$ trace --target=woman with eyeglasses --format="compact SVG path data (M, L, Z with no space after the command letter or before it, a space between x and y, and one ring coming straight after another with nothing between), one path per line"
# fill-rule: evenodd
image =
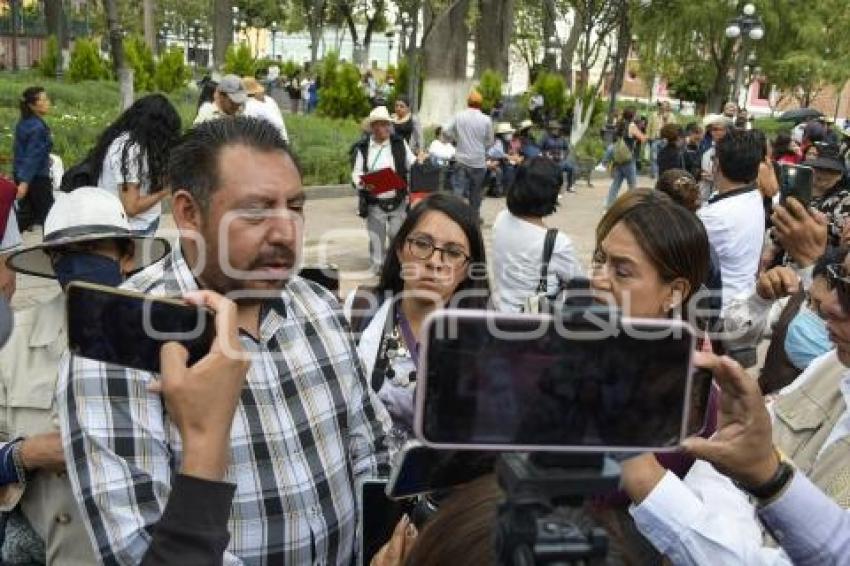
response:
M395 437L402 442L412 430L413 404L422 322L432 312L441 308L486 308L489 300L484 242L476 213L462 200L448 194L438 193L423 200L412 209L391 243L377 286L357 288L346 300L345 313L358 340L358 350L372 387L384 403L393 419Z

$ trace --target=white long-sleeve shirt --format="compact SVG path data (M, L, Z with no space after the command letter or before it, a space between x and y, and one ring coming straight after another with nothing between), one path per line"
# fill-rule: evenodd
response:
M289 140L288 135L280 109L274 99L266 95L262 101L255 98L249 97L245 105L244 116L254 117L266 120L277 128L280 132L283 139L288 142Z

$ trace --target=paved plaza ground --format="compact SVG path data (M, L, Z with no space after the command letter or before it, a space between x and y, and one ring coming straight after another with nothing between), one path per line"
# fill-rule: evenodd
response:
M309 199L309 189L306 209L305 264L326 263L337 264L341 273L341 291L343 295L350 289L368 279L368 243L364 221L356 216L356 199L353 195L344 197ZM590 188L585 181L579 181L576 193L564 194L558 212L545 220L549 226L561 229L571 237L584 264L588 266L592 252L595 227L602 213L604 199L611 179L604 174L596 173ZM34 277L19 275L17 291L12 306L18 309L49 299L59 288L54 281ZM489 250L492 224L496 216L505 206L504 198L486 198L481 211L485 221L483 229ZM166 214L163 218L160 234L165 234L174 227L171 216ZM25 243L30 244L41 241L41 232L30 232L25 235ZM654 183L647 177L639 177L638 187L650 187Z

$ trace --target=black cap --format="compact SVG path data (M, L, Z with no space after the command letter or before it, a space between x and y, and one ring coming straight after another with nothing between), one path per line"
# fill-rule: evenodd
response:
M817 156L807 159L801 164L816 169L825 169L830 170L844 174L847 170L844 161L840 155L840 149L837 144L824 142L817 142L813 145L817 152Z

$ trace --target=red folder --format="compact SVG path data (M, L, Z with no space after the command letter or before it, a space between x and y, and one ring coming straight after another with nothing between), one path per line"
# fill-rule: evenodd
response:
M6 227L10 214L14 214L13 205L16 199L17 191L17 187L12 179L0 175L0 240L2 240L5 233Z
M368 189L371 194L376 196L389 191L405 189L407 185L406 181L391 168L385 168L361 176L361 183Z

